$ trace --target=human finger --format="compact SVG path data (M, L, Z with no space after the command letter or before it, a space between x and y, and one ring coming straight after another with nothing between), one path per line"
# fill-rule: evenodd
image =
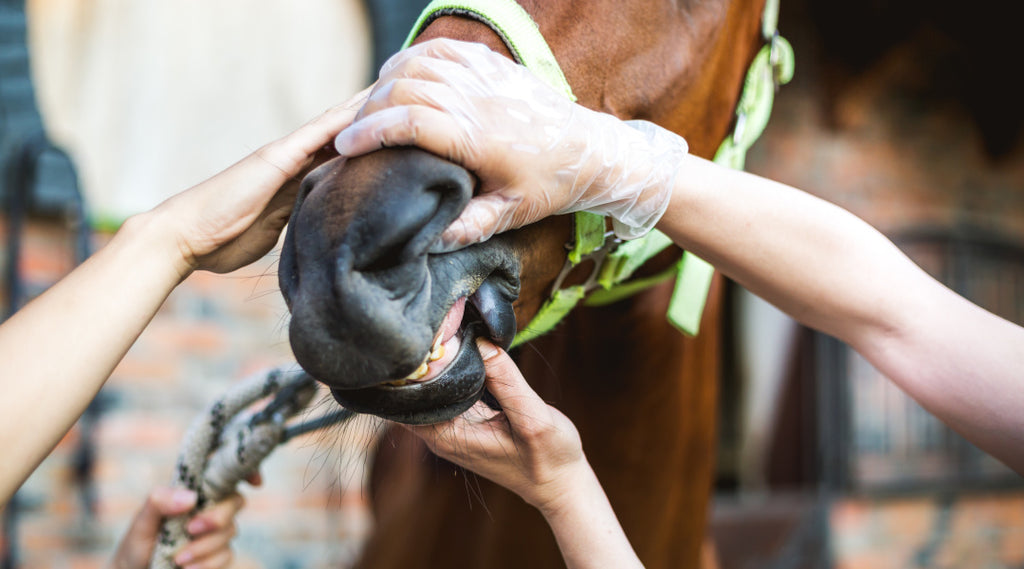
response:
M379 75L383 77L394 74L396 70L411 60L420 57L446 60L464 65L468 62L469 58L493 52L486 46L477 42L469 42L445 38L437 38L413 45L393 55L382 65Z
M245 504L244 498L236 493L208 507L191 518L186 526L186 530L192 537L198 537L210 533L221 531L232 527L234 523L234 517Z
M533 429L535 421L549 415L549 407L529 385L515 363L508 354L486 339L478 337L477 344L484 363L486 387L499 403L515 433L525 429Z
M126 536L126 540L135 537L150 537L156 534L164 517L180 515L188 512L195 507L197 496L195 492L183 488L169 487L161 487L152 491L136 516Z
M182 488L164 487L152 491L134 518L125 534L122 538L112 560L112 566L121 569L131 569L144 567L148 564L164 518L187 513L196 505L197 493Z
M473 108L473 103L469 98L474 94L462 88L453 88L451 83L415 78L399 78L379 84L369 95L353 122L357 123L374 114L393 107L423 106L449 113L468 125L474 122L461 110Z
M406 60L386 74L382 74L369 94L366 102L359 110L357 118L379 110L380 103L387 102L392 106L399 104L405 100L401 96L412 93L413 88L427 84L442 86L449 86L454 84L471 83L474 76L473 70L452 61L420 57L413 57Z
M410 105L384 109L359 119L335 138L336 150L343 156L356 156L387 146L415 146L459 164L468 170L479 173L485 169L481 153L484 147L474 134L478 131L465 120L455 115L428 106ZM524 192L517 187L504 184L504 176L488 176L482 183L481 194L473 198L455 221L444 231L432 250L436 253L453 251L488 239L495 234L531 223L551 214L554 207L547 200L536 198L529 202L524 202ZM546 211L544 205L550 206Z
M547 213L537 212L527 204L523 207L523 195L511 188L480 194L471 199L457 218L443 231L434 245L430 248L430 253L442 253L454 251L470 245L488 240L493 235L537 221L543 218Z
M335 139L335 148L342 156L351 157L367 153L383 147L396 146L416 146L457 163L469 170L474 170L477 166L475 147L470 143L471 137L464 122L453 115L428 106L418 105L410 105L386 108L362 118L340 132Z
M262 147L249 158L253 161L260 161L277 168L286 179L296 176L309 162L317 151L330 143L332 138L352 123L369 94L373 85L358 93L345 102L329 109L287 135Z
M257 469L251 472L245 479L251 486L258 487L262 485L263 481L262 475L260 471Z
M208 534L191 541L174 556L174 561L176 565L184 567L210 559L215 559L222 553L230 550L230 543L237 532L234 524L217 532Z
M494 410L482 401L477 401L474 405L458 416L443 422L426 425L403 425L409 430L422 439L433 452L468 467L465 461L472 456L487 454L495 435L501 440L510 440L506 422L495 420L500 416L500 412ZM489 433L488 437L481 437L481 433Z
M233 551L229 548L223 548L206 557L193 561L181 566L182 569L223 569L231 566L233 558Z

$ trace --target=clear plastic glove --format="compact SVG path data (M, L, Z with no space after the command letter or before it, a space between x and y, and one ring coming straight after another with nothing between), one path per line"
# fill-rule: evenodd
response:
M335 144L341 155L354 156L386 146L415 145L466 167L481 179L478 194L444 233L437 249L450 250L488 239L492 234L532 223L550 215L584 210L611 216L616 235L627 239L639 237L651 229L666 210L680 160L689 150L684 139L653 124L641 121L626 122L575 104L524 68L478 44L441 39L414 46L392 57L382 68L380 78L354 123L339 134Z

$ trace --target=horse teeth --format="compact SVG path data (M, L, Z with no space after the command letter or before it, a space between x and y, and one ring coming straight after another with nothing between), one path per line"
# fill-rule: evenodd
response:
M402 380L398 380L387 382L386 383L387 385L395 387L399 387L403 386L407 384L407 381L404 379L400 379Z
M424 362L412 373L404 379L407 380L417 380L423 377L428 373L429 369L428 363Z
M445 354L445 348L443 344L439 344L433 348L428 358L429 361L436 361L442 358Z

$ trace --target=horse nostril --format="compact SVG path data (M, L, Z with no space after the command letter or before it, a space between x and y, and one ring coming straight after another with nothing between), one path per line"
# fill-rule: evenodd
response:
M409 262L415 258L414 244L418 235L434 214L438 200L424 199L431 197L424 195L414 203L393 208L388 216L370 230L372 238L365 241L354 252L353 269L360 272L380 272Z
M403 200L390 204L381 210L382 214L366 230L366 239L360 239L361 245L354 252L353 269L360 272L379 272L414 261L423 254L434 238L431 221L435 218L446 193L446 188L436 186L425 191L415 193Z
M380 273L425 259L426 253L440 234L459 214L472 194L473 184L472 178L464 169L422 152L410 152L407 159L398 167L393 166L389 175L379 180L379 185L363 208L359 211L348 230L344 241L352 255L352 269L364 273Z

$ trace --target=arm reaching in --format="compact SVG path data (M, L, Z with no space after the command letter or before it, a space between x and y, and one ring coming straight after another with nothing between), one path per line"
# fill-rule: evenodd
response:
M805 324L843 340L932 413L986 451L1024 475L1024 335L1024 329L969 302L928 275L876 229L844 209L786 185L689 156L682 160L670 207L657 226L681 246L706 259L731 278Z
M282 138L263 147L213 178L173 197L148 212L129 218L109 243L71 273L0 325L0 392L0 432L8 455L0 472L0 505L4 504L69 429L173 289L195 269L227 272L257 260L274 246L291 210L300 174L310 165L315 154L354 118L355 107L365 98L365 91Z
M637 122L634 129L615 129L623 123L613 117L576 105L522 67L480 45L449 40L434 40L403 51L384 64L377 84L352 127L341 133L335 143L341 155L356 155L385 146L416 145L461 164L481 178L481 189L448 231L442 235L440 249L449 250L484 240L497 232L532 223L553 214L587 210L611 216L616 233L623 238L636 238L650 230L666 208L676 164L689 150L684 140L650 123Z
M584 455L579 435L570 420L557 410L543 402L530 387L507 354L485 340L477 340L485 364L487 388L499 402L503 410L497 413L481 402L462 415L447 422L433 425L408 427L425 441L434 452L515 492L541 512L552 529L567 566L571 569L606 567L642 567L620 525L601 486Z
M447 245L472 242L552 214L582 209L606 213L629 225L634 206L616 214L617 204L642 204L643 230L652 223L686 249L711 262L726 275L808 325L847 342L923 406L973 442L1024 475L1024 329L981 309L932 279L875 229L845 210L789 186L713 164L679 150L686 147L677 136L649 125L645 135L615 118L590 111L566 100L521 68L479 47L438 39L394 57L357 121L337 137L342 154L353 155L382 145L413 144L460 163L478 175L482 189L444 236Z

